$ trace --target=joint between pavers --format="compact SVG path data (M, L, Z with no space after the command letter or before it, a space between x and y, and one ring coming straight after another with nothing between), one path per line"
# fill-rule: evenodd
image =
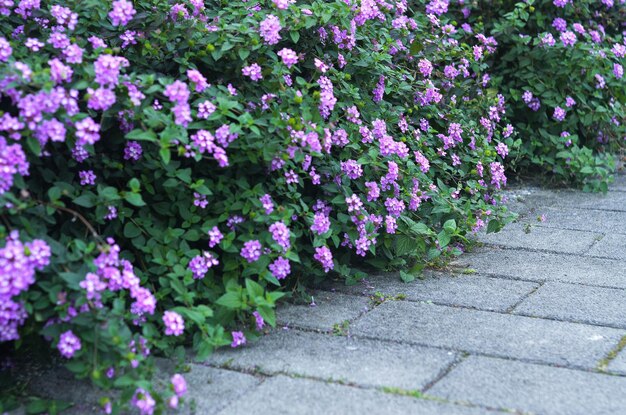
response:
M386 301L405 301L410 303L429 304L452 308L479 311L504 315L508 315L524 317L542 320L583 325L604 328L619 329L623 331L624 327L602 323L596 323L588 321L541 316L523 313L512 313L513 310L545 284L548 281L542 280L543 281L521 280L538 284L536 288L532 290L512 306L503 311L466 305L462 305L429 300L394 299ZM333 334L333 330L320 330L304 328L296 324L288 328L300 329L298 330L322 333ZM383 304L384 302L374 306L351 321L351 323L355 321L371 311L375 308ZM347 293L343 294L357 297L369 297L368 295L360 294ZM621 290L626 290L626 289L619 287L594 286L594 287L607 288ZM575 284L564 281L563 284L590 286L585 284ZM498 279L507 279L511 280L511 278L501 277ZM488 275L480 273L484 276Z
M260 382L251 390L257 389L264 382L268 379L277 376L283 376L295 379L304 379L327 384L334 384L362 390L376 391L401 396L405 396L423 400L432 401L447 404L451 404L471 408L478 408L493 411L510 412L510 409L478 404L462 401L448 399L424 393L427 388L416 389L420 395L407 393L397 393L383 386L375 386L363 385L352 382L348 382L333 378L325 378L282 371L270 372L266 372L241 368L243 369L237 369L220 365L205 364L204 366L241 373L254 375L256 377L260 378ZM220 410L227 409L232 403L231 401ZM457 356L455 360L459 363L464 359ZM454 367L449 364L449 369L446 373ZM394 388L403 392L411 392Z
M522 358L518 358L500 354L488 353L473 350L461 349L445 346L435 345L426 343L411 341L404 341L396 340L374 336L362 335L353 335L353 337L361 339L392 342L399 344L407 344L427 348L442 350L459 353L463 353L467 355L473 355L478 356L531 364L542 366L557 368L563 368L588 373L598 373L597 368L592 368L584 366L574 365L562 365L535 359ZM626 378L626 374L617 373L617 374L612 373L609 375Z
M593 242L591 244L581 255L586 256L591 256L586 254L591 251L591 249L601 241L606 235L607 234L603 233L598 237L594 238Z
M447 376L453 369L466 359L469 354L461 352L462 353L457 353L452 362L442 369L438 375L432 380L426 384L422 390L423 393L425 393L430 389L437 383Z
M604 358L599 361L597 366L597 370L602 373L609 373L608 368L609 364L615 359L622 350L626 349L626 335L624 335L617 344Z
M524 295L515 303L506 309L505 313L510 314L523 302L531 296L541 288L545 283L545 281L540 281L537 286Z

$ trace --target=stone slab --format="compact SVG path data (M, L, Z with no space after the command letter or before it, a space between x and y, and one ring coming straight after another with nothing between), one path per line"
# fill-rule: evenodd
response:
M215 414L233 401L248 393L260 383L260 379L248 374L208 367L197 364L191 364L191 371L184 374L188 387L187 402L194 401L194 406L197 414ZM104 396L111 396L109 392L93 387L89 381L77 380L67 377L67 371L62 368L55 368L50 370L42 376L32 379L28 390L36 396L61 400L77 404L73 409L74 413L100 413L101 409L98 404L100 398ZM172 371L171 362L159 359L160 369L167 368L168 372L162 372L163 383L167 383ZM92 411L84 412L84 408L99 409Z
M404 295L409 301L430 301L440 304L462 306L488 310L504 311L515 304L528 293L537 288L539 284L528 282L493 278L477 275L457 275L449 273L426 271L423 279L417 279L406 284L394 273L372 275L352 286L337 284L333 286L336 290L356 295L372 295L378 292L388 296Z
M609 192L626 192L626 175L622 174L620 175L616 175L615 178L615 182L610 185L609 186Z
M268 379L257 389L221 412L220 415L245 415L256 414L289 415L295 414L302 415L341 415L382 414L389 415L402 414L437 415L443 414L450 415L474 415L492 413L483 409L467 407L404 396L400 396L371 389L363 389L330 383L326 383L305 379L296 379L283 376L277 376Z
M427 393L447 399L465 401L481 405L503 407L525 412L560 415L579 415L584 414L605 415L623 413L626 406L626 378L513 361L475 356L470 356L433 387Z
M283 373L336 381L370 387L380 387L387 386L411 390L422 389L448 367L458 355L449 351L396 343L290 330L286 331L279 329L265 336L255 343L239 349L219 350L210 357L208 362L217 365L224 365L239 370L259 370L265 374L274 374Z
M284 304L277 309L277 321L279 325L304 328L323 331L331 331L335 324L341 324L347 320L354 320L369 309L369 300L365 298L324 291L316 291L312 293L315 305L305 304Z
M192 400L194 405L196 414L215 414L233 402L242 399L249 394L261 383L261 379L248 374L208 367L197 364L191 364L192 370L184 375L188 385L188 402Z
M538 210L537 214L524 219L523 222L531 224L533 226L561 229L579 230L584 231L607 233L617 233L626 234L626 212L605 211L601 212L590 210L560 207L554 208L546 208ZM541 222L536 220L538 215L545 215L545 221Z
M500 232L487 234L483 233L479 234L479 240L485 243L513 248L519 248L577 254L581 254L587 251L596 240L603 235L599 233L557 229L552 229L533 226L527 234L524 228L524 224L518 222L509 224Z
M539 252L523 251L507 249L494 249L490 247L478 249L474 252L468 253L455 260L452 265L459 269L471 268L479 273L536 281L558 281L621 288L626 288L626 263L614 260Z
M544 363L583 368L595 368L597 362L605 356L615 346L626 331L618 329L585 325L498 313L403 301L393 301L384 303L356 321L352 327L352 334L374 338L385 339L446 348L502 357L521 359Z
M597 241L587 253L587 255L614 259L626 261L626 235L616 234L606 234L601 240Z
M517 306L514 311L517 314L550 318L594 324L605 325L621 328L626 328L626 290L609 288L594 287L554 282L548 282Z
M610 372L617 373L624 375L626 375L626 349L624 349L608 364L608 369Z

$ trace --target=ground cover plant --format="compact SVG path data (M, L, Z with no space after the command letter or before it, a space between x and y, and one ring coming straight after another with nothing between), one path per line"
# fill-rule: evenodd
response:
M115 414L129 404L145 415L182 406L187 387L182 373L172 373L170 382L154 376L155 355L183 360L187 348L201 361L217 347L242 347L276 322L275 304L305 284L335 274L353 282L362 276L355 263L383 269L401 269L402 279L411 280L429 260L460 253L469 233L485 228L497 231L508 218L497 191L506 185L505 162L516 132L505 120L506 101L492 85L486 59L497 51L495 38L477 32L470 40L445 15L448 2L322 1L171 1L159 0L72 1L6 0L0 2L0 217L0 339L5 350L40 344L64 360L71 371L103 389L102 410ZM29 411L45 410L44 403L35 400ZM5 399L2 411L16 403Z
M511 148L511 162L508 167L521 171L532 169L550 173L553 180L581 185L584 189L606 191L615 167L613 154L622 147L626 138L625 118L626 92L624 77L626 46L624 39L626 8L623 0L612 0L530 0L525 2L511 1L495 1L459 2L450 8L448 18L457 18L468 37L474 37L474 31L483 31L494 36L500 47L489 59L494 80L511 105L510 119L519 133L520 145Z

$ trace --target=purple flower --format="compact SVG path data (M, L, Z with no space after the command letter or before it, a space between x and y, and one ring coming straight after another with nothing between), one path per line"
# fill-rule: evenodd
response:
M211 249L220 243L224 236L223 235L217 226L214 226L213 228L208 231L209 241L208 245Z
M266 214L269 215L274 211L274 208L272 200L270 194L266 194L259 198L260 202L261 202Z
M317 212L314 216L314 220L312 225L310 229L319 235L322 235L327 232L330 228L331 223L328 217L322 212Z
M95 185L96 176L92 170L87 170L85 171L81 171L79 172L80 184L84 186L87 185Z
M173 311L165 311L162 318L163 322L165 326L165 336L179 336L184 333L185 326L184 321L181 315Z
M233 339L233 340L230 347L235 348L246 344L246 339L242 331L234 331L232 332L231 332Z
M298 62L298 55L292 50L288 48L283 48L276 54L281 57L284 64L289 68L290 68Z
M73 357L75 353L81 349L82 345L80 340L70 329L60 335L59 341L57 345L57 348L62 356L69 359Z
M125 0L117 0L112 3L113 8L108 15L112 22L113 26L125 26L133 17L137 12L134 10L132 2Z
M281 37L279 33L281 28L280 20L276 16L272 15L268 15L265 20L260 23L259 34L264 40L266 44L271 45L277 44L280 41Z
M566 31L562 33L561 32L560 39L565 47L572 46L576 43L577 39L576 34L570 31Z
M290 274L291 270L290 264L289 260L282 257L278 257L275 261L268 266L269 269L273 276L280 280L286 278Z
M559 107L556 107L553 114L553 118L559 122L564 120L566 116L566 111L563 109Z
M290 232L288 227L282 222L274 222L269 228L269 230L272 235L273 240L286 251L290 248Z
M419 64L418 62L418 67L420 71L424 77L428 77L431 75L433 68L432 64L429 60L425 59L420 59Z
M192 270L193 278L196 279L202 279L206 274L210 268L219 264L219 262L212 254L208 252L204 252L202 255L198 255L191 259L188 265L188 269Z
M155 400L152 397L147 391L141 388L137 388L132 398L131 402L139 411L140 415L153 415L156 404Z
M181 374L174 374L171 379L171 382L173 390L176 395L176 396L181 397L187 393L187 384L184 378Z
M346 174L351 180L358 179L363 174L363 170L356 160L350 159L344 162L341 162L341 168L342 172Z
M325 272L328 272L334 268L333 258L332 253L328 247L324 246L316 248L316 252L313 258L318 261L323 267Z
M240 255L250 263L257 261L261 255L262 244L257 240L251 240L246 242L245 242L243 247L240 252Z
M256 326L258 330L262 330L265 325L264 319L258 311L252 312L255 319Z
M9 42L8 42L6 38L0 36L0 61L3 62L7 62L12 53L12 49Z
M262 74L262 69L257 63L253 63L253 64L242 68L242 73L244 76L248 76L251 80L256 81L263 79Z
M613 72L614 76L618 79L620 79L622 78L624 74L624 70L622 65L617 63L616 62L613 66Z
M117 218L118 214L117 210L115 206L110 205L108 206L107 207L107 212L104 217L104 219L108 220L112 220L116 218Z
M141 158L143 152L141 144L135 141L128 141L124 149L124 154L123 158L126 160L130 160L137 161Z

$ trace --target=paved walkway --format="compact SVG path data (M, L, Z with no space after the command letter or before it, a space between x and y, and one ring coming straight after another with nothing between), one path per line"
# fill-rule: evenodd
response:
M512 208L521 213L520 220L498 234L480 236L483 246L459 258L447 270L427 271L425 278L405 285L396 275L374 275L355 287L336 285L314 293L314 305L286 305L278 311L280 327L256 343L241 349L220 351L204 365L194 365L188 377L198 414L482 414L503 413L574 414L626 414L626 178L621 178L607 195L525 188L509 191Z

